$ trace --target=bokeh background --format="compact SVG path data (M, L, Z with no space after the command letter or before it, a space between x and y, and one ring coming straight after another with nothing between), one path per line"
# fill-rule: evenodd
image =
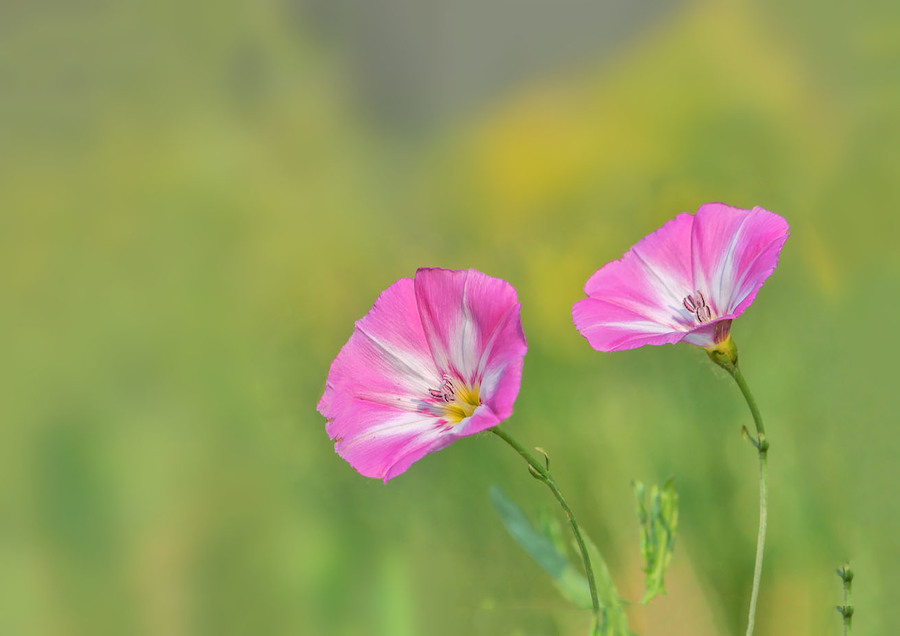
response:
M674 475L681 497L681 525L664 598L629 609L632 629L641 634L742 634L752 569L757 519L756 456L738 430L752 422L736 388L699 350L683 345L599 355L573 330L569 311L589 274L675 214L718 199L744 208L759 204L785 216L793 228L778 269L734 330L744 369L766 418L772 444L770 532L759 612L759 634L839 634L840 584L833 570L848 558L856 571L854 634L892 634L900 622L897 373L900 282L900 3L733 1L280 0L207 2L79 1L0 4L0 419L0 634L185 634L585 634L588 616L567 606L545 576L508 537L486 494L497 483L533 516L554 503L513 452L491 435L469 438L427 458L388 485L361 477L335 455L315 408L331 360L382 289L421 266L473 267L508 280L518 289L530 348L515 414L505 425L525 444L543 446L580 520L606 556L623 596L637 602L643 583L630 481L660 482Z

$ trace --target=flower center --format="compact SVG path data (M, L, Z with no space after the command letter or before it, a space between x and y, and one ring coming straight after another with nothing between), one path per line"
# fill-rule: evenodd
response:
M703 323L708 321L712 318L712 313L703 295L699 290L686 296L683 300L683 304L686 309L697 318L698 322Z
M429 393L436 402L435 407L436 414L446 418L449 422L456 423L472 415L481 402L477 386L470 387L447 374L443 374L441 385L436 389L429 389Z

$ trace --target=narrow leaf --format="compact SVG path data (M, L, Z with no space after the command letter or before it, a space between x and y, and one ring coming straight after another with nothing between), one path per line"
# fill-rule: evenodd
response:
M555 586L565 598L580 608L590 609L592 605L588 583L580 568L576 568L556 545L552 537L538 532L521 509L496 486L490 488L490 499L512 537L551 578Z

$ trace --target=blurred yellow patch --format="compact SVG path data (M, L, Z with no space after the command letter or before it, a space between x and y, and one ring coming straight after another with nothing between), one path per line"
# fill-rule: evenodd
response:
M593 148L593 141L585 132L586 118L577 109L578 100L571 100L548 87L544 87L514 103L487 126L477 144L477 162L489 200L503 207L521 208L532 202L554 197L568 190L575 179L584 172Z

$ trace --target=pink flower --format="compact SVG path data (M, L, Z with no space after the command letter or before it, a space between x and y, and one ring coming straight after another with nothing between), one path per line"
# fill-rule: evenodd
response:
M424 267L416 272L415 279L401 279L383 291L370 311L355 326L353 334L332 363L318 411L327 418L326 431L335 442L335 451L364 476L387 480L406 471L410 465L427 454L442 449L458 439L491 428L510 416L519 390L524 357L527 347L520 320L520 306L515 289L507 282L473 270L457 271Z
M745 210L718 203L702 205L695 215L683 213L637 243L621 259L607 263L590 277L585 286L587 298L574 303L573 317L576 327L595 350L614 351L683 341L710 349L730 340L730 323L750 306L764 282L775 269L781 249L788 236L788 224L783 218L759 207Z

